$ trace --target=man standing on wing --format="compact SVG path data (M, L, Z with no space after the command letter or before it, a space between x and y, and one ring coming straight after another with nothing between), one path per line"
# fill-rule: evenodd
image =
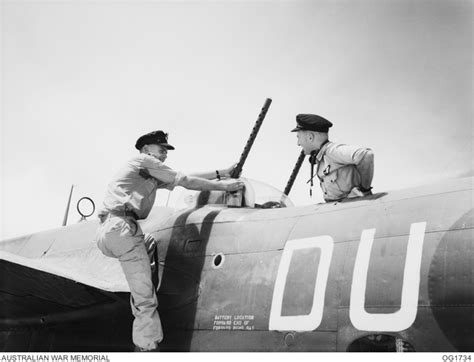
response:
M160 130L146 134L140 137L134 146L141 152L128 161L109 184L106 193L102 209L99 213L100 223L97 233L97 245L104 255L119 259L131 292L131 306L134 317L132 334L135 347L135 351L159 351L159 345L163 338L163 333L160 318L157 310L158 302L152 280L150 261L145 244L144 235L137 221L148 216L154 204L157 189L165 188L172 191L175 185L194 190L209 190L236 191L243 188L244 182L237 180L213 180L211 179L230 176L234 166L227 169L190 175L186 175L175 171L164 164L168 151L175 148L168 143L167 134Z

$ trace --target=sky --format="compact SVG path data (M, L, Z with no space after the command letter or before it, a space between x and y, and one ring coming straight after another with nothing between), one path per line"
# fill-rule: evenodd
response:
M258 180L283 190L300 152L293 129L297 113L317 113L334 123L329 135L332 141L369 147L375 151L374 192L384 192L473 175L473 62L472 1L449 0L179 1L1 1L1 239L59 227L62 222L71 185L75 184L69 218L71 224L81 218L74 208L78 199L88 195L100 206L107 185L117 170L137 152L134 147L136 138L157 128L169 132L169 142L177 148L168 154L167 164L184 173L221 169L237 162L266 97L273 100L241 175ZM317 184L309 198L309 164L305 162L290 194L295 205L306 205L323 201ZM166 197L159 196L155 205L164 205Z

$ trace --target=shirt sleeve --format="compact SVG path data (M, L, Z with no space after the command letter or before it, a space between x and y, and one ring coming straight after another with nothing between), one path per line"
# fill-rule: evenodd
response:
M172 190L180 181L184 176L181 172L177 172L159 160L151 156L146 156L143 161L143 166L147 169L151 176L155 178L165 184L167 189Z
M343 164L349 164L358 165L363 160L365 156L370 150L369 148L365 148L354 146L342 144L338 144L326 151L326 154L333 159L336 163Z

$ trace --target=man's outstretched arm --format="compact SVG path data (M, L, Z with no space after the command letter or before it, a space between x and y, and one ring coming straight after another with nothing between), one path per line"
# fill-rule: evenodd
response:
M178 181L177 185L188 189L195 190L216 190L227 191L231 192L240 190L244 187L244 183L242 181L233 179L229 180L216 181L198 177L193 176L185 175Z

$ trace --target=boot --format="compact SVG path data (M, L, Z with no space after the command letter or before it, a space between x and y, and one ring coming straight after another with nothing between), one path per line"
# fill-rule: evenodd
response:
M157 347L153 349L147 349L142 347L136 346L135 345L134 352L160 352L160 348L159 346L155 346Z

